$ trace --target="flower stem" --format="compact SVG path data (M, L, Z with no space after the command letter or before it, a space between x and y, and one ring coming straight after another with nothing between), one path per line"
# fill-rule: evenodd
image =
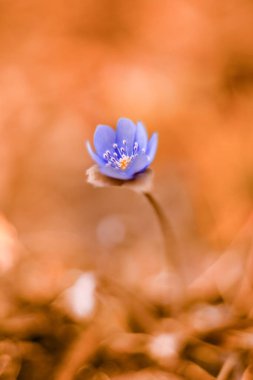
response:
M163 236L165 251L166 260L170 268L175 270L174 271L180 274L179 268L178 255L178 249L175 235L172 228L161 207L156 200L152 194L148 192L144 194L149 203L153 209L158 219L161 230Z

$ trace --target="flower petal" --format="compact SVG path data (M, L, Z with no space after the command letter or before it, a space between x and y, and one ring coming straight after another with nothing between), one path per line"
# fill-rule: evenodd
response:
M106 150L111 150L112 146L115 142L115 131L110 127L106 125L98 125L95 131L94 138L94 145L99 156L102 157Z
M127 174L131 176L142 171L148 166L150 162L148 156L145 154L140 154L142 155L138 155L133 162L129 167L128 171L127 169Z
M129 119L125 118L120 118L118 121L117 125L116 136L116 143L117 143L119 147L124 147L123 142L126 139L127 155L131 155L133 151L133 146L135 138L136 129L136 125Z
M145 128L142 122L137 122L137 127L136 132L135 141L137 141L139 148L139 149L141 152L143 148L146 152L146 150L148 139L147 133Z
M158 134L156 133L154 133L151 137L148 143L146 154L148 155L149 159L149 163L150 163L154 160L157 148L158 142Z
M101 166L105 165L105 161L101 158L95 153L93 151L89 142L87 140L86 145L88 152L93 160L100 166L103 165Z
M105 175L112 178L123 180L128 180L132 178L132 175L129 174L125 171L118 170L113 168L110 166L102 166L104 167L99 167L100 172Z

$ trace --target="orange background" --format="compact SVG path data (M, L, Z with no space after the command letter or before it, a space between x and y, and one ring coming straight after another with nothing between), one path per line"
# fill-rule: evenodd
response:
M157 223L149 207L134 194L113 190L95 190L85 183L85 170L92 164L84 146L85 139L91 140L96 124L103 123L115 126L117 119L122 116L143 121L149 132L159 131L159 148L153 168L155 172L155 192L162 206L186 245L190 242L198 245L209 244L208 250L216 250L224 247L233 239L251 212L253 188L253 106L253 3L247 0L215 2L211 1L122 1L110 0L92 1L1 1L0 107L1 153L0 198L3 217L15 228L19 241L32 253L64 258L74 265L91 265L100 251L120 250L124 245L133 252L138 240L145 253L145 239L152 251L160 241ZM119 222L124 231L122 241L105 247L97 235L97 226L112 215L117 217L112 227L106 227L104 234L110 236Z

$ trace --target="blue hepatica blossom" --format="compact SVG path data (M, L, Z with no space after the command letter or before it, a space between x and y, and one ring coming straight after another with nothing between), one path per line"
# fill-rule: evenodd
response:
M100 172L106 176L122 180L128 180L133 179L135 175L146 170L146 169L153 161L156 153L158 141L158 137L157 132L153 134L149 141L146 130L142 123L138 121L135 125L130 119L124 118L120 118L118 121L116 131L106 125L98 125L95 131L94 138L94 144L96 153L93 151L89 142L87 142L87 148L89 153L92 158L98 165Z

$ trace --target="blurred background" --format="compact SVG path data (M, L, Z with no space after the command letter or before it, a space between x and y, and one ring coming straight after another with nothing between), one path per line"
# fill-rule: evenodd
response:
M104 293L114 280L124 289L136 289L148 302L168 305L179 296L167 281L162 236L153 210L144 198L128 190L116 188L95 189L86 183L85 172L92 163L83 143L87 140L92 141L95 127L100 123L114 126L120 116L143 121L150 133L159 132L159 148L153 168L155 174L154 194L170 221L181 248L180 262L184 280L189 284L213 262L236 237L251 213L253 196L253 3L249 0L233 0L220 2L192 0L159 1L83 0L47 1L18 0L13 2L2 0L0 4L0 154L2 165L0 176L0 270L1 278L0 301L0 373L3 379L49 379L55 374L57 379L73 379L77 366L80 373L79 379L109 379L129 369L146 368L143 362L131 367L115 366L98 375L91 365L81 372L84 360L80 359L74 370L63 370L73 340L95 323L95 288L102 304L111 305ZM101 313L113 330L127 309L125 297L117 293L116 317ZM97 341L91 333L93 345Z

